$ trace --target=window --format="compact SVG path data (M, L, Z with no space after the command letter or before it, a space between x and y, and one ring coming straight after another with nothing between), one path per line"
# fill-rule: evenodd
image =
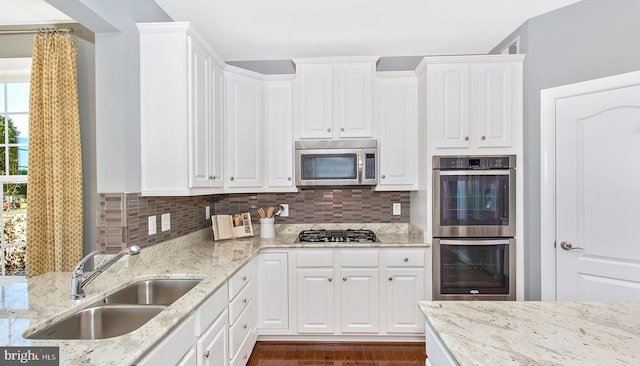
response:
M4 234L0 238L0 273L5 281L9 278L22 279L25 274L27 207L28 140L29 134L29 100L30 86L29 82L31 61L28 57L19 59L0 59L0 194L2 201L0 208L0 226Z

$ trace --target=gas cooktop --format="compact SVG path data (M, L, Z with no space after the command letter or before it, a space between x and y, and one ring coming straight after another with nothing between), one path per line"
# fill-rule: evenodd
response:
M304 230L299 233L297 242L362 242L367 243L376 242L377 238L374 232L370 230L361 229L357 230L350 229L344 230L326 230Z

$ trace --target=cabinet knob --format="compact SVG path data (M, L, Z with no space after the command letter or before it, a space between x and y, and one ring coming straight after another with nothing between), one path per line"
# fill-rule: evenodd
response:
M331 128L327 128L327 132L331 132Z
M243 276L242 279L244 281L248 280L247 279L247 276Z
M208 349L204 354L205 359L206 358L209 358L210 353Z
M466 135L464 138L465 141L468 141L469 139L468 135L467 137Z
M345 129L343 128L341 128L341 130L343 133Z
M290 181L293 179L291 177L287 177L287 180Z
M486 136L481 136L481 140L486 140Z
M215 179L214 176L209 176L208 179L211 180Z
M243 324L242 328L245 329L247 329L248 325L246 324L247 323Z
M393 280L393 277L389 276L391 277L388 277L388 280L391 281Z
M404 262L408 262L409 260L409 258L408 257L404 257L403 261L404 259Z
M233 176L229 178L231 179L229 180L234 181L234 177Z
M347 281L347 277L343 277L342 280L346 282Z
M243 356L243 359L247 359L248 357L247 353L246 355L245 353Z
M329 282L332 282L333 279L330 277L328 279Z
M242 302L246 304L248 301L249 300L245 297L246 298L243 298Z
M382 175L381 178L384 179L386 178L386 175Z

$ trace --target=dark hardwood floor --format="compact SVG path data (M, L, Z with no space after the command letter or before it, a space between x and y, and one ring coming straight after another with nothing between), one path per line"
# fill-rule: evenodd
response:
M356 365L369 366L424 366L426 357L424 343L324 343L288 342L258 342L255 347L247 365L252 366L313 366L317 365L348 366Z

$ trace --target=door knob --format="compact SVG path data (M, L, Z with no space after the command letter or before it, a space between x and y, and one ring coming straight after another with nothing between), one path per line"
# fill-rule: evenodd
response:
M584 250L584 248L578 247L573 247L572 243L568 241L562 241L560 245L562 249L569 251L570 250Z

